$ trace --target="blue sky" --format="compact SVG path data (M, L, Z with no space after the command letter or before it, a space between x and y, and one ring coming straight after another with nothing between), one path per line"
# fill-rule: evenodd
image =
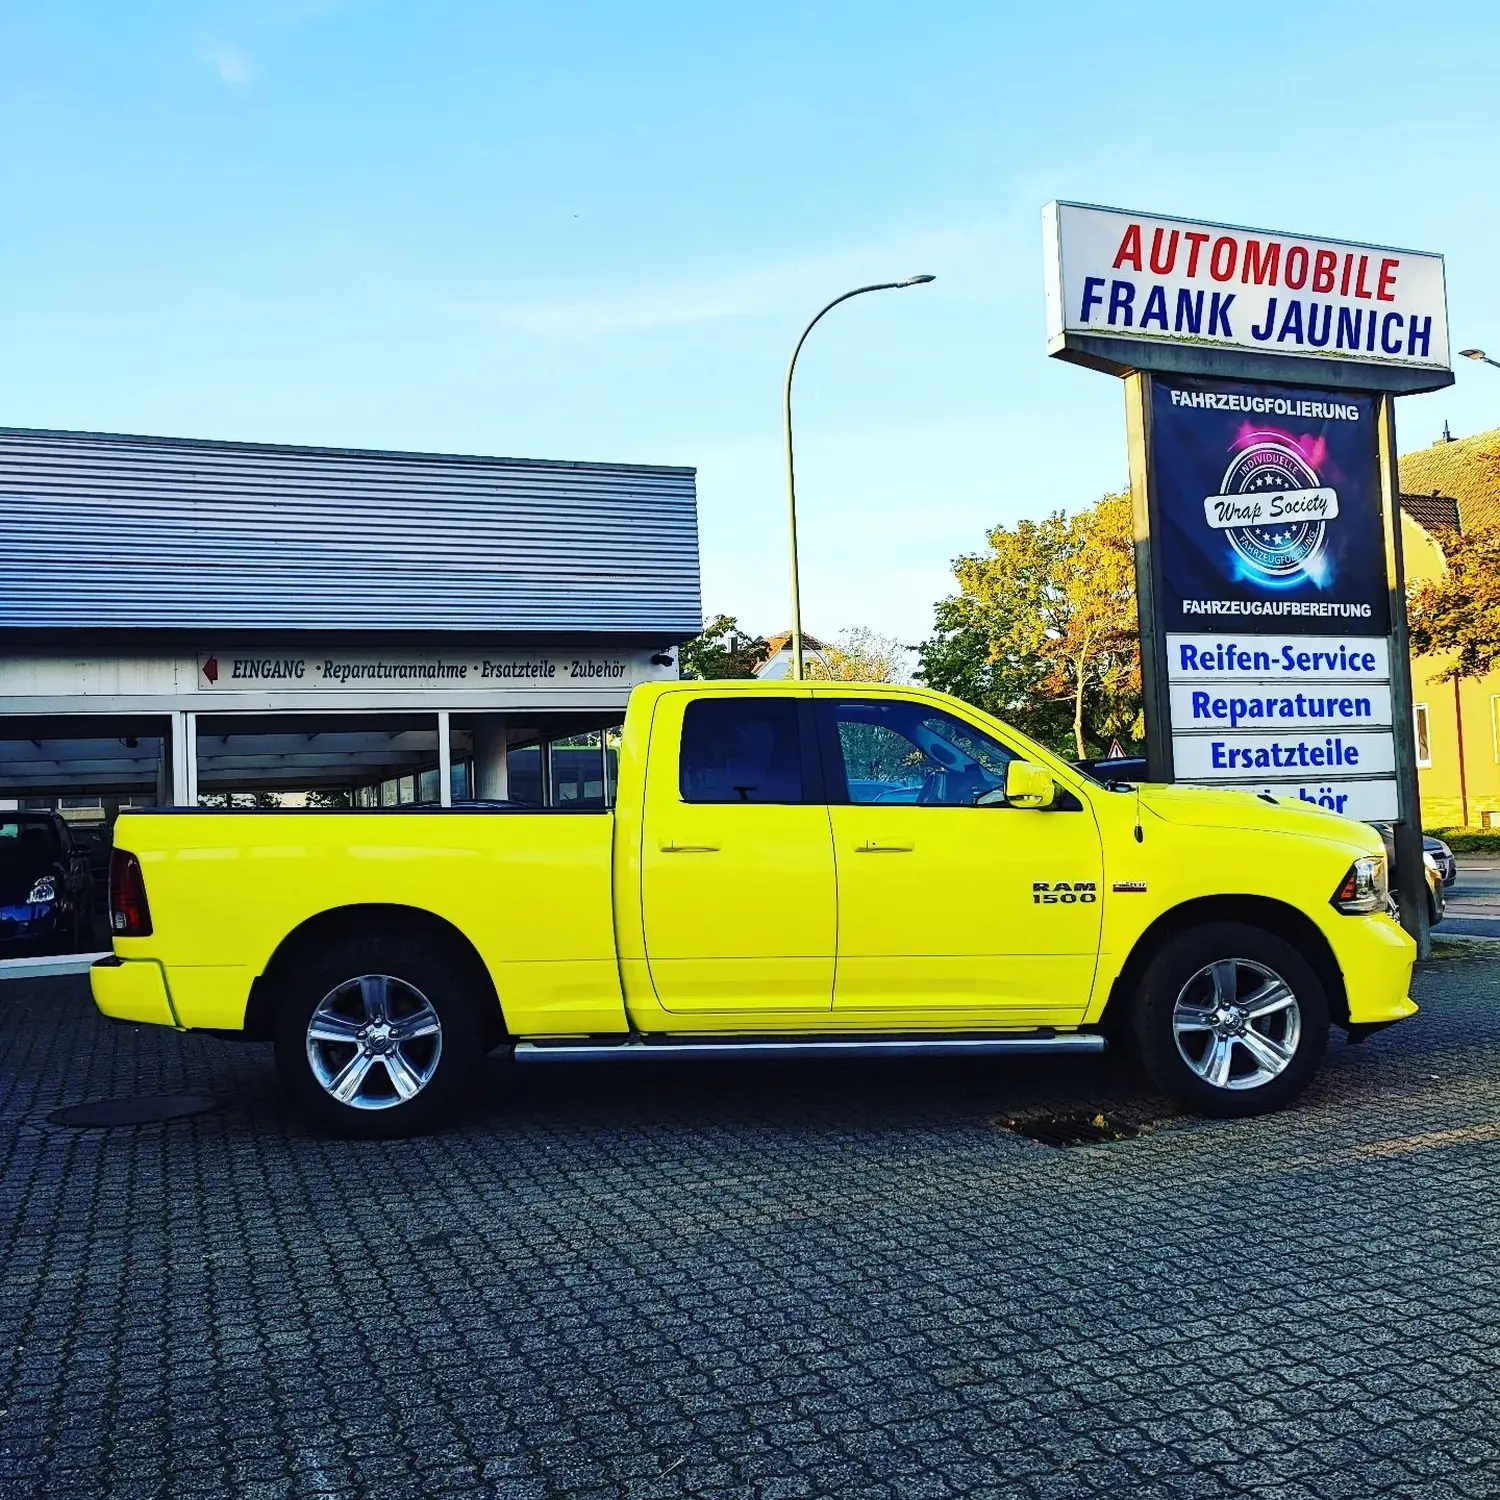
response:
M784 361L800 325L826 299L858 282L932 271L935 285L855 300L819 326L798 370L805 625L816 634L859 624L919 640L956 554L980 547L988 525L1088 502L1125 481L1123 402L1117 381L1044 358L1040 206L1058 197L1444 252L1454 346L1500 346L1500 92L1494 77L1500 10L1495 4L888 4L548 4L293 0L207 6L159 0L8 0L0 20L0 423L18 425L698 466L706 605L768 632L787 621L779 402ZM1500 371L1462 361L1455 389L1400 403L1401 447L1500 424Z

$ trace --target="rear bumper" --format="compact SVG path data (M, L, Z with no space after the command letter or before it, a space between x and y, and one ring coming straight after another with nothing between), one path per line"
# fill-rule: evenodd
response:
M1383 916L1341 918L1330 935L1345 984L1351 1027L1366 1027L1387 1024L1415 1015L1419 1007L1409 997L1411 974L1416 955L1416 944L1393 919Z
M104 1016L114 1019L174 1027L179 1024L172 1008L161 966L153 960L126 960L111 956L98 961L90 969L91 992L96 1006Z

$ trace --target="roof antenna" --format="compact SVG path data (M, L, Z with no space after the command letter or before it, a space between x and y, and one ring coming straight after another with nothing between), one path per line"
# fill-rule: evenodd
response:
M1143 843L1144 835L1141 820L1140 786L1137 782L1134 787L1135 795L1135 815L1134 838L1137 843Z

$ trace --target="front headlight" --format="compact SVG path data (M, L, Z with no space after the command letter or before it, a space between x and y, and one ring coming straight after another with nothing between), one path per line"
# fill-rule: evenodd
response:
M57 899L57 891L56 878L52 876L43 876L36 880L29 892L27 898L28 904L45 904L53 902Z
M1347 914L1365 914L1386 910L1388 884L1385 855L1370 855L1357 858L1332 898L1332 905L1341 912Z

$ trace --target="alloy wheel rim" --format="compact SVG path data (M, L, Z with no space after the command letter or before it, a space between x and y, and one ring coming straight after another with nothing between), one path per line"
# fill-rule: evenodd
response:
M434 1006L415 986L392 975L367 974L348 979L327 993L315 1008L307 1028L306 1047L310 1069L323 1091L340 1104L359 1110L383 1110L409 1103L430 1083L437 1070L442 1050L442 1023Z
M1243 1090L1261 1087L1281 1075L1294 1059L1301 1037L1301 1010L1294 992L1282 976L1263 964L1243 958L1225 958L1204 966L1188 979L1177 996L1172 1017L1174 1040L1179 1054L1195 1075L1216 1089Z

